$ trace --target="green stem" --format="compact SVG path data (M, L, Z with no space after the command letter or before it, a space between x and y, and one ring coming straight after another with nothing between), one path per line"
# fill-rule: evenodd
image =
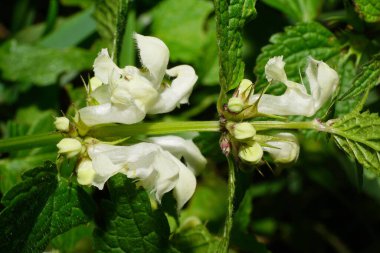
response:
M225 222L223 237L218 248L217 253L227 253L228 251L230 236L233 224L234 203L235 191L236 186L235 183L236 180L235 175L235 168L233 158L229 156L230 157L227 157L229 172L228 183L228 211Z
M255 128L258 131L262 130L281 129L309 129L318 131L323 132L327 132L331 133L333 132L332 128L316 119L315 120L302 122L292 122L270 121L254 121L250 122Z
M188 132L219 132L219 121L185 121L183 122L165 122L145 123L141 123L129 125L107 125L99 126L91 128L87 134L89 136L102 139L102 138L117 137L124 137L140 135L158 135L175 133Z
M130 136L145 135L157 135L172 134L186 132L218 132L220 128L218 121L185 121L181 122L168 122L146 123L142 123L127 125L118 124L106 125L101 125L91 128L87 134L87 136L102 139L110 139L125 138ZM10 151L24 149L28 149L48 145L55 145L64 136L59 133L46 133L44 134L33 135L4 139L0 140L0 152ZM343 135L341 133L337 133L334 129L325 124L320 122L317 120L306 122L290 122L268 121L252 121L251 124L255 127L257 131L275 129L309 129Z
M0 152L19 150L23 149L27 149L44 146L49 145L53 145L57 143L61 138L62 140L62 134L60 133L43 133L45 134L40 134L10 138L0 140Z

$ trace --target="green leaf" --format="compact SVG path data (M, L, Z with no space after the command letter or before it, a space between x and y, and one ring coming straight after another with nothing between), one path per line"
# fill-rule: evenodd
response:
M301 82L300 73L302 73L310 56L318 60L327 61L330 59L339 55L340 48L340 44L333 33L320 24L315 22L308 23L300 23L296 25L285 28L285 32L273 35L270 39L270 44L262 48L262 53L258 56L254 72L257 77L256 87L259 90L266 86L268 83L265 77L264 68L269 59L275 56L283 56L286 64L285 66L285 70L289 79L296 82ZM278 95L284 93L285 87L283 84L277 83L270 86L267 93Z
M135 253L165 252L169 247L168 243L169 231L169 227L166 218L163 213L158 210L153 211L151 207L151 203L145 190L142 187L137 189L134 183L124 175L116 175L108 181L108 186L112 200L106 200L102 201L103 219L94 232L95 247L98 252L131 252Z
M363 113L352 113L340 119L333 121L332 130L331 132L337 145L348 154L351 158L355 158L363 167L370 170L377 175L380 175L380 119L378 114L365 112Z
M212 3L202 0L188 0L184 1L170 0L164 0L152 10L152 27L151 27L153 35L163 40L170 50L170 58L174 61L182 61L188 63L193 63L204 53L203 46L207 39L206 34L203 28L205 24L206 19L213 9Z
M3 45L0 49L0 69L2 72L2 77L10 81L19 82L28 82L43 86L54 84L58 81L67 82L69 77L73 78L73 74L91 68L95 54L85 50L77 48L57 49L49 48L45 48L38 46L33 46L24 44L20 44L15 41L12 41ZM63 75L66 74L66 79Z
M242 29L246 21L256 16L256 12L255 8L256 0L233 0L229 1L225 0L214 0L215 6L218 45L219 49L219 61L220 69L219 76L222 92L226 92L237 87L244 76L244 63L242 59L242 50L243 44Z
M377 0L354 0L356 7L357 12L362 16L365 21L370 23L379 22L380 20L380 2Z
M27 172L23 175L23 182L17 185L13 188L3 197L2 202L5 207L0 214L0 225L2 229L0 236L0 248L5 252L13 253L34 252L42 252L46 247L50 240L58 235L63 233L76 226L87 223L94 209L92 201L87 194L81 188L65 179L57 177L57 171L54 164L48 162L42 167L31 170Z
M367 63L362 66L361 70L357 76L355 78L351 87L340 99L341 100L346 100L351 99L357 97L361 94L367 90L372 88L379 84L380 78L380 54L376 54L378 55L374 55L372 59Z
M291 19L296 22L306 22L314 20L317 16L320 9L322 7L323 1L319 0L299 0L295 1L283 0L263 0L264 3L284 13Z
M129 0L96 0L96 6L95 11L93 15L97 23L97 27L99 32L101 36L106 42L108 48L113 50L111 55L115 57L115 61L118 65L126 26L126 22L128 14L128 10Z
M342 95L347 93L351 90L354 83L353 81L355 77L356 73L356 69L353 61L347 59L343 59L346 57L342 57L342 60L339 60L337 70L339 77L340 84L339 89L338 100L335 104L335 118L341 117L351 112L355 107L360 100L360 97L353 97L349 99L343 100L342 101L339 97Z
M183 229L178 233L174 234L171 241L174 246L182 253L212 253L217 252L217 248L219 243L219 240L211 235L205 226L201 224L197 225L188 227Z

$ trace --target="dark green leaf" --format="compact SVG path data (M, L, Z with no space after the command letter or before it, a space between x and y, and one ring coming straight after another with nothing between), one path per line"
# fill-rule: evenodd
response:
M366 22L374 23L375 22L379 22L380 20L380 1L376 0L354 0L354 1L356 5L356 9Z
M39 85L48 85L53 84L60 80L65 81L69 81L60 75L77 73L91 67L95 57L94 53L77 48L57 49L34 46L24 44L20 44L15 41L12 41L3 45L0 49L0 69L2 72L2 77L10 81L25 82L33 83Z
M357 97L361 94L367 90L372 88L379 84L380 80L380 54L378 54L374 56L373 57L369 62L362 66L361 70L357 76L355 78L351 87L340 99L340 100L344 100L351 99Z
M103 220L95 230L94 234L95 240L95 248L100 252L123 252L144 253L165 252L169 247L168 243L169 231L169 227L166 218L163 213L158 210L153 211L151 207L151 203L145 190L141 188L137 189L134 183L124 175L116 175L108 181L108 185L111 197L111 201L105 199L102 203L102 208L104 212Z
M264 68L269 59L275 56L284 56L285 68L289 80L297 82L301 82L300 73L304 72L309 55L318 60L326 61L339 55L340 45L334 34L319 23L311 22L309 23L300 23L296 25L285 28L285 32L273 35L270 39L270 44L262 48L262 53L258 56L254 72L257 77L257 88L260 89L266 86L268 82L265 77ZM278 95L283 93L285 89L284 85L277 83L279 84L273 84L268 88L268 93Z
M51 163L46 163L44 167L36 168L27 172L23 176L23 182L17 185L13 188L3 197L2 202L6 207L0 214L0 225L2 229L0 239L0 248L5 252L11 253L36 252L40 252L44 250L51 239L78 225L87 223L94 209L93 204L87 193L73 183L69 183L67 180L57 177L57 171L55 165Z
M332 131L336 144L347 153L351 158L355 158L363 167L370 170L377 175L380 175L380 119L378 114L365 112L363 113L353 113L335 121L332 126Z
M244 76L244 63L242 60L242 50L243 44L242 29L246 21L256 16L256 10L255 8L256 0L233 0L229 1L225 0L214 0L215 6L218 45L219 49L219 62L220 70L219 74L220 84L223 92L236 88Z

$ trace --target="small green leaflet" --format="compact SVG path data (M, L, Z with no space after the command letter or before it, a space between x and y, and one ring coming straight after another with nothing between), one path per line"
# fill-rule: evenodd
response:
M354 158L365 168L371 170L375 175L380 175L380 119L377 113L373 113L365 112L363 113L352 113L334 121L331 132L337 145L347 153L350 157Z
M97 252L122 252L145 253L158 253L171 251L168 240L169 236L169 227L165 215L159 210L152 210L150 201L148 195L144 189L140 188L136 189L135 184L125 176L120 174L112 177L108 182L108 188L111 196L111 200L102 200L101 210L105 213L101 215L98 226L94 232L94 241Z
M296 1L282 0L263 0L264 3L282 12L288 16L291 20L298 22L306 22L314 20L318 14L321 7L322 7L323 1L319 0L300 0Z
M244 76L244 63L242 59L242 51L243 43L242 32L241 30L246 22L250 19L256 16L255 4L257 0L233 0L229 1L225 0L214 0L217 25L217 36L219 51L219 57L220 71L219 76L222 92L226 92L237 87Z
M42 167L38 167L23 174L23 181L15 186L3 197L2 202L5 207L0 214L0 225L1 229L0 240L0 247L3 252L12 253L27 253L42 252L46 247L50 240L74 227L88 222L94 210L94 206L92 201L85 191L73 183L57 176L57 169L53 163L48 162Z
M116 59L115 61L118 65L120 57L119 55L121 51L126 24L128 9L129 0L97 0L94 14L94 17L97 22L97 28L101 36L106 42L108 48L112 50L112 54Z
M265 66L269 59L275 56L283 56L286 64L285 69L289 80L299 82L301 81L300 74L305 70L309 55L318 60L326 61L334 57L339 56L340 48L340 44L333 33L320 24L315 22L311 22L309 23L300 23L296 25L285 28L285 32L273 35L270 39L270 44L262 48L262 53L258 56L254 72L257 77L256 87L259 91L268 84L264 72ZM284 92L285 88L282 84L272 84L269 88L267 92L276 95L278 95Z
M354 0L356 8L356 9L366 22L372 23L380 21L380 1L376 0Z
M344 94L339 100L344 100L351 99L356 97L367 90L372 88L379 84L380 80L380 54L378 54L374 56L373 57L369 62L362 66L361 70L354 80L351 89Z

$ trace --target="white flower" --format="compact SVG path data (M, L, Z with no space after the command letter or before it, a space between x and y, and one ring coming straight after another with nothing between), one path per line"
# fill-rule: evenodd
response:
M182 65L166 70L169 59L169 51L165 44L157 38L135 34L135 38L139 52L141 62L143 66L142 70L132 66L127 66L121 69L113 62L108 53L107 49L102 49L94 63L94 70L95 76L104 84L92 91L91 96L97 103L97 105L88 106L79 110L80 119L88 126L93 126L98 124L115 123L133 124L143 120L146 114L150 114L165 113L171 111L181 104L188 103L188 99L191 93L197 77L193 68L187 65ZM165 74L174 79L170 84L163 81Z
M63 138L57 145L59 155L60 154L62 154L67 156L67 158L70 158L75 156L80 153L82 149L82 145L80 141L76 139L72 138Z
M160 202L164 194L172 190L177 202L178 209L181 209L194 193L196 185L196 181L194 173L205 166L206 161L192 141L187 140L174 136L167 136L163 137L154 137L147 140L154 143L144 142L129 146L116 146L105 144L96 144L88 146L88 154L92 161L92 166L96 173L91 184L101 189L104 187L105 182L112 176L118 173L122 173L131 178L139 179L141 184L150 191L155 194L157 201ZM186 165L179 161L182 157L185 161Z
M286 163L290 163L296 161L298 158L300 149L299 144L296 137L292 134L288 133L281 133L274 136L282 138L285 140L283 141L268 141L266 144L269 146L263 146L263 150L269 153L273 159L274 162L283 164Z
M304 85L288 80L284 69L285 63L280 55L280 57L275 57L270 59L265 67L266 78L270 81L278 81L284 83L287 87L285 93L279 96L263 94L258 104L258 111L265 114L286 115L294 115L311 116L315 114L331 96L337 87L339 80L338 74L324 62L315 60L310 57L308 65L306 69L306 76L309 81L311 94L308 94ZM252 104L258 100L261 94L256 94L251 96L249 103Z

